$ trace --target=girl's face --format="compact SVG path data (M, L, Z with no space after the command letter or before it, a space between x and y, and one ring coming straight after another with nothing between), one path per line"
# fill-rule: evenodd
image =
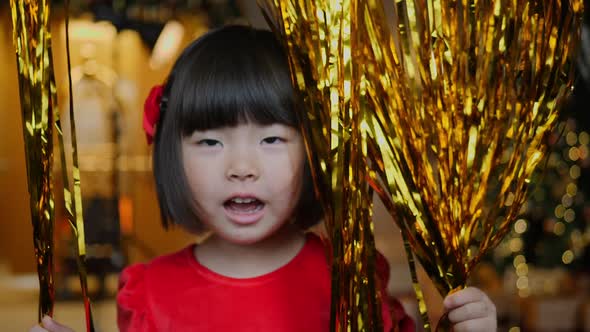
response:
M237 244L253 244L271 236L292 218L301 194L305 156L303 140L297 129L282 124L260 125L248 122L237 126L196 132L182 139L182 154L184 170L202 222L224 240Z

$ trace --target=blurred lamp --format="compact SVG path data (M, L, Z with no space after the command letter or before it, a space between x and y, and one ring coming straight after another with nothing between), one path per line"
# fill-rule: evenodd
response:
M176 56L177 52L181 45L184 34L184 27L178 21L172 20L166 23L159 36L153 49L149 63L151 69L158 69L172 60Z

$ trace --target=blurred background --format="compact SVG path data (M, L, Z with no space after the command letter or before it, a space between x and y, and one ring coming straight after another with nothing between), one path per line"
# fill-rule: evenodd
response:
M161 227L151 170L150 153L141 126L143 102L150 88L164 80L175 58L187 43L214 27L230 23L250 24L260 28L266 26L254 0L167 0L163 1L115 0L70 0L70 36L73 86L88 253L89 285L97 331L116 331L115 298L119 273L124 266L177 250L194 241L194 237L179 230L164 231ZM499 331L590 331L590 31L586 23L577 69L578 75L575 92L564 109L558 132L554 135L544 174L505 241L483 262L470 281L488 292L498 307ZM17 74L8 1L0 3L0 116L2 120L0 146L0 324L3 331L24 331L34 324L37 316L38 286L32 241ZM83 332L85 326L73 245L74 238L62 208L60 176L55 176L56 210L55 240L56 318ZM390 293L402 300L406 310L420 323L399 230L376 199L375 212L377 246L391 262ZM53 0L52 8L53 51L60 109L64 120L68 121L68 95L63 1ZM441 299L421 270L419 276L426 295L431 320L436 322L442 313ZM59 173L61 165L56 162L55 171Z

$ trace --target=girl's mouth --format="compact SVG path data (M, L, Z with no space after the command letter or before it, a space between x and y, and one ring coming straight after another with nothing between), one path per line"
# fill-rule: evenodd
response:
M234 197L224 202L224 208L228 217L234 222L243 225L252 224L258 221L262 217L265 204L257 198L253 197Z

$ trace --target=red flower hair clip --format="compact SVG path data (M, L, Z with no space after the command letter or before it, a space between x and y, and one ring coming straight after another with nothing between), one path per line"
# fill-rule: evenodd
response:
M163 93L163 85L156 85L151 89L149 94L144 104L143 124L143 128L146 134L148 144L152 144L154 138L156 126L159 120L160 116L161 101Z

